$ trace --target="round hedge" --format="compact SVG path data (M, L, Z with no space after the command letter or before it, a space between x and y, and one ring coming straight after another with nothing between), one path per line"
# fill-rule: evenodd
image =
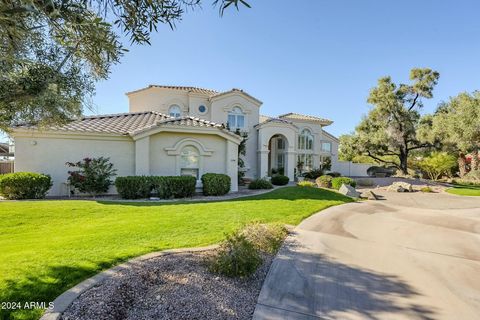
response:
M278 185L280 186L288 184L289 180L289 177L282 175L276 175L271 177L271 183L274 185Z
M201 176L203 187L203 194L206 196L218 196L226 194L230 191L231 184L231 180L229 176L224 174L207 173Z
M0 195L8 199L44 199L52 185L51 176L42 174L30 172L18 172L8 174L0 175Z
M265 179L255 179L257 180L253 180L249 185L249 189L272 189L273 187L272 183L269 181Z

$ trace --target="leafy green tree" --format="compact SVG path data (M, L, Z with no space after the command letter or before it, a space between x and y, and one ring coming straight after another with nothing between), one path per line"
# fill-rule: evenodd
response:
M432 146L429 142L421 140L416 131L431 124L427 121L423 121L419 111L423 106L422 99L431 98L433 89L438 81L439 73L427 68L423 69L412 69L410 73L411 85L403 84L395 85L389 76L379 79L377 86L371 90L367 102L373 105L373 109L362 120L352 135L345 137L341 140L341 151L349 157L356 155L365 155L381 163L393 165L400 169L404 174L408 174L407 170L408 166L407 161L411 151Z
M433 180L437 180L443 175L451 175L452 169L455 168L457 162L455 156L451 155L446 152L434 152L427 157L423 158L418 164L419 168L428 175L429 178Z
M156 31L159 25L166 24L173 28L187 10L193 10L201 6L202 0L6 0L0 0L0 130L7 131L9 127L22 122L33 123L41 125L61 123L80 115L83 109L90 106L88 98L93 95L96 81L107 78L112 65L118 63L126 50L120 40L122 35L128 35L133 44L149 44L151 32ZM212 3L219 7L221 15L227 7L249 6L244 0L216 0Z
M480 92L477 91L471 94L467 93L462 93L446 102L440 104L434 115L430 119L433 128L424 133L424 136L432 142L439 142L444 150L457 153L460 176L464 176L467 172L466 155L471 153L472 157L472 161L470 165L471 171L479 170L478 160L480 147Z

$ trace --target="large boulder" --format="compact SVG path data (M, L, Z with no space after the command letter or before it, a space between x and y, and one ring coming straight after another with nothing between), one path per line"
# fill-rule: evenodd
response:
M356 191L356 189L350 185L342 184L339 190L340 193L349 197L355 198L359 198L360 197L360 193Z
M398 181L393 183L387 188L387 191L394 192L413 192L413 188L412 185L406 182L405 182Z

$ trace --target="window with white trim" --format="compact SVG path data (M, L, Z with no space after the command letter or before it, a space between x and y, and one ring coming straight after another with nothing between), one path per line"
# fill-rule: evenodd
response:
M332 148L332 146L331 142L325 142L325 141L321 143L321 150L324 152L331 152Z
M301 133L298 138L298 149L303 150L313 150L313 136L309 129L303 129L301 132Z
M176 105L171 105L169 109L169 114L171 117L180 118L181 116L181 110L180 106Z
M180 175L185 176L194 176L198 181L199 175L199 169L200 157L198 149L192 146L187 146L182 149L180 156Z
M238 129L242 130L243 129L245 128L245 115L240 107L234 107L231 112L228 113L228 125L230 129L230 130L234 131Z
M305 172L309 171L313 169L313 143L314 139L313 135L309 129L303 129L298 137L298 147L297 164L297 168Z

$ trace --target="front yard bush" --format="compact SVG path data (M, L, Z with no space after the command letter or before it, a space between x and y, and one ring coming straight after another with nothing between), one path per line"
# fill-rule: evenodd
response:
M135 199L148 198L150 195L152 187L152 181L151 177L145 176L126 176L124 177L117 177L115 181L115 186L120 196L125 199Z
M18 172L16 173L12 173L0 175L0 195L8 199L44 199L52 185L51 177L47 175L30 172Z
M333 178L332 176L328 175L324 175L319 177L315 180L317 186L323 188L331 188L331 182Z
M315 187L315 183L310 181L301 181L297 183L297 186L302 187Z
M196 182L196 178L192 176L156 176L150 177L152 184L152 189L157 193L158 197L163 199L180 198L192 197L195 193Z
M272 189L273 187L272 183L269 181L265 179L254 179L249 185L249 189Z
M230 191L231 184L231 180L229 176L225 174L205 173L201 178L203 186L203 194L206 196L218 196L226 194Z
M279 185L279 186L288 184L289 180L290 179L286 176L282 175L275 175L277 176L272 176L271 181L272 184L275 185Z
M253 244L256 249L263 252L271 254L276 254L280 248L284 240L288 233L287 229L283 225L279 224L263 224L256 222L249 224L241 231L241 234L245 236L247 240Z
M355 187L356 185L356 181L350 178L346 177L337 177L332 179L332 188L338 190L339 190L342 184L351 185L349 186Z
M227 236L226 240L221 244L217 254L213 257L209 263L209 267L210 271L228 276L229 277L245 277L249 276L255 272L262 261L261 257L258 250L255 247L245 236L238 232L234 233L234 234Z
M323 170L320 168L316 169L314 169L310 171L303 174L304 177L308 179L314 180L323 175Z
M69 167L78 168L74 171L68 171L69 176L68 179L72 186L74 187L82 193L86 193L93 196L108 192L110 185L112 185L112 179L116 174L116 169L113 168L113 165L108 158L101 157L97 158L89 158L87 157L80 161L74 163L69 161L65 164Z

